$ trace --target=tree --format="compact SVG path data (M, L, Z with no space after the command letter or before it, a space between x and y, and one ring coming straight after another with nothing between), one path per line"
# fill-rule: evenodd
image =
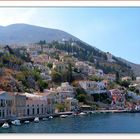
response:
M53 70L51 74L52 80L52 81L57 82L61 82L62 81L62 77L61 73L57 72L58 71Z
M70 62L68 65L68 71L69 75L68 78L68 82L70 82L71 83L73 79L72 72L72 66Z
M61 103L59 103L55 105L59 112L64 112L65 108L65 105Z
M99 82L103 80L104 79L98 76L92 76L90 79L90 80L98 82L99 80Z
M135 90L135 91L138 95L140 93L138 89Z
M116 83L119 83L120 79L120 76L118 71L116 71Z
M125 81L121 81L119 82L121 86L126 87L124 88L128 88L131 82L129 81L123 80Z
M130 86L129 89L131 91L135 91L135 87L134 86Z
M52 63L48 63L47 66L48 67L51 69L53 65Z
M48 87L48 83L46 81L40 80L38 81L39 87L41 92L44 92L42 91Z
M46 41L45 40L41 40L37 43L40 45L45 45L46 43Z
M81 102L85 102L86 98L86 95L84 94L79 94L77 97L78 101Z

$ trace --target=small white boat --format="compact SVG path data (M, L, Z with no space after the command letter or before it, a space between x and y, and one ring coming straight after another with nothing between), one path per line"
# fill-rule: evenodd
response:
M60 115L60 118L65 118L69 115Z
M31 121L24 121L25 124L27 124Z
M2 126L2 128L9 128L10 126L6 121Z
M54 116L49 116L49 119L52 119L53 117Z
M11 122L13 125L18 125L16 126L21 125L20 120L15 120Z
M39 118L37 117L35 117L34 122L38 123L39 122Z
M42 118L43 122L44 121L48 120L48 118Z
M86 113L82 112L78 115L86 115Z

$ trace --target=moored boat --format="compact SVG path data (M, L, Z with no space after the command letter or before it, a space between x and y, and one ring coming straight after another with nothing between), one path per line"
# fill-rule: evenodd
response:
M53 119L53 116L49 116L49 119Z
M30 121L24 121L25 125L26 124L30 123Z
M86 113L82 112L78 115L86 115Z
M39 122L39 118L37 117L35 117L34 122L38 123Z
M60 115L60 118L65 118L69 115Z
M48 118L42 118L43 122L44 121L48 120Z
M6 121L2 126L2 128L9 128L10 126Z
M13 121L10 122L14 125L18 125L17 126L21 125L20 120L15 120Z

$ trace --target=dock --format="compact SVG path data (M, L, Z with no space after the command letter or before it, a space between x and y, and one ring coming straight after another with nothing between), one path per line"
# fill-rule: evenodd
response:
M40 119L45 118L49 118L49 116L55 117L59 117L61 115L71 115L74 113L72 112L58 112L60 113L51 114L43 115L29 116L16 117L16 119L18 119L22 122L26 121L26 120L30 121L34 121L35 116L36 117L39 117ZM15 120L12 118L3 118L5 119L0 119L0 125L1 125L6 122L8 122L10 125L11 121Z

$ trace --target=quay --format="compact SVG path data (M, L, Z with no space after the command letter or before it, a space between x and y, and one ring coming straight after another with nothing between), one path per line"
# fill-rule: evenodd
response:
M32 116L20 117L16 117L16 119L18 119L22 122L26 121L26 120L30 121L34 121L35 116L36 117L39 117L40 119L45 118L49 118L49 116L52 116L53 118L56 117L60 117L60 115L71 115L74 113L72 112L61 112L53 114L42 115ZM7 119L0 119L0 125L1 125L6 122L8 122L10 125L11 121L15 120L13 118L9 118Z
M40 119L45 118L49 118L49 116L50 116L54 117L52 118L59 117L62 115L71 115L75 113L73 112L61 112L53 114L42 115L32 116L20 117L16 117L17 120L18 118L21 122L28 121L26 120L30 121L34 121L35 116L36 117L39 117ZM94 114L98 113L96 114L101 113L140 113L140 110L95 110L97 111L93 110L95 111L85 111L85 113L90 114L90 113ZM11 124L11 121L15 120L12 118L8 118L10 119L0 119L0 125L1 125L6 122L9 122L7 123Z

